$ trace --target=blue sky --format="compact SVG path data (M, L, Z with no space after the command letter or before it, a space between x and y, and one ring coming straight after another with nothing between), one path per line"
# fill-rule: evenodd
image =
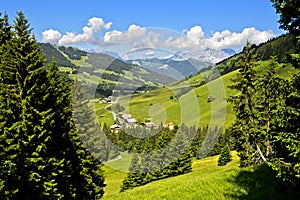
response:
M244 44L246 38L256 43L262 42L269 38L280 35L284 32L278 28L278 16L269 0L184 0L170 1L166 0L138 1L134 0L130 1L112 0L88 0L84 1L54 0L50 1L24 0L20 1L12 0L0 0L0 11L8 13L12 21L17 11L22 10L30 22L36 37L39 41L57 43L63 45L68 45L105 50L106 49L112 49L118 52L118 45L125 45L125 43L130 43L131 48L141 47L142 43L137 44L133 44L133 41L141 40L141 36L149 41L149 27L156 27L159 29L167 29L171 30L169 34L173 31L178 33L178 38L182 33L188 37L176 41L173 36L173 45L159 45L151 43L147 43L150 47L161 48L169 48L176 51L189 48L189 45L201 45L206 48L238 48ZM87 36L82 29L86 27L92 34ZM131 30L137 30L138 34L134 31L130 32L136 37L134 37L128 33L131 25ZM178 44L183 42L189 44L181 48ZM67 32L73 33L73 35L67 35ZM86 38L92 35L94 38ZM146 40L142 41L144 46ZM131 43L124 40L131 40ZM217 36L219 32L222 36ZM44 37L41 35L45 32ZM105 34L108 36L104 39ZM232 44L237 41L236 45Z

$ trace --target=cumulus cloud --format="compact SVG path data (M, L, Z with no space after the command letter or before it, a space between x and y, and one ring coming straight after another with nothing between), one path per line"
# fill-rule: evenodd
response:
M209 48L218 50L226 48L231 48L244 46L248 40L251 43L258 44L266 41L276 35L270 30L266 31L259 31L253 27L249 28L245 28L241 33L234 32L228 31L230 30L225 30L221 32L217 32L213 33L211 37L205 37L202 28L199 26L195 26L188 30L185 31L186 34L177 38L169 38L165 42L165 46L169 48L173 48L177 50L189 48L190 49L205 49Z
M68 32L62 36L61 35L58 31L50 29L50 30L45 31L42 33L43 37L43 42L48 41L53 41L57 43L59 44L57 45L62 45L83 44L94 44L98 42L97 34L100 34L103 29L107 30L111 28L112 22L107 22L107 23L101 18L94 17L90 19L89 18L87 25L82 28L82 33L77 34L77 33L72 32Z
M138 25L133 24L131 25L130 25L127 31L123 33L123 32L115 30L110 31L106 32L103 38L103 42L105 45L109 45L124 44L124 43L129 44L137 44L137 41L142 38L146 35L147 29L143 27L138 26Z
M215 32L211 38L207 38L205 42L208 47L215 49L229 48L243 46L245 45L248 40L251 43L258 44L266 41L271 38L275 36L275 35L271 30L265 31L260 31L256 29L253 27L249 28L245 28L241 33L231 32L227 30L220 32Z
M82 28L82 33L68 32L63 35L56 30L51 29L47 30L42 33L43 42L48 42L60 45L77 45L81 44L98 45L103 48L107 48L111 47L117 49L118 45L126 45L131 47L131 50L151 48L154 49L164 49L176 52L186 52L186 55L202 56L205 57L207 53L212 53L207 51L207 49L213 49L215 53L222 54L221 50L225 48L237 48L245 46L247 41L256 44L267 41L276 35L270 30L258 30L253 27L246 28L239 32L232 32L229 30L214 32L209 35L204 32L201 26L196 25L188 29L183 30L181 33L166 29L141 27L141 26L134 24L130 25L126 31L110 30L113 22L106 22L101 18L92 17L94 18L89 19L87 25ZM144 56L152 56L153 52L149 50ZM119 52L117 53L124 54L124 52ZM216 55L221 57L223 55Z
M42 34L42 40L44 43L48 43L57 44L59 39L60 39L62 35L61 34L61 33L56 30L51 29L44 31Z
M201 26L195 25L197 26L192 27L189 31L185 31L187 32L186 34L188 39L194 41L195 43L199 43L201 39L205 38L204 37L204 33Z

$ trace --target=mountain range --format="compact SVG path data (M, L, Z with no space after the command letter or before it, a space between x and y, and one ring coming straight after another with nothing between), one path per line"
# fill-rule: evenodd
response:
M45 55L47 63L51 63L53 56L62 71L70 75L71 78L76 78L85 82L89 85L94 85L94 88L98 94L108 96L114 94L120 93L124 94L131 93L141 90L153 89L161 85L165 85L175 81L175 79L141 67L137 65L129 64L121 60L115 58L111 56L100 53L89 53L73 47L58 46L49 44L41 43L40 46Z
M206 68L210 66L214 66L216 62L218 62L237 53L234 50L230 49L215 50L211 49L207 49L200 52L194 52L189 51L185 52L181 51L176 52L163 58L152 56L150 58L141 54L139 58L131 59L126 58L126 56L122 56L115 52L107 51L100 52L113 57L119 60L121 60L129 64L137 65L146 69L157 72L163 75L169 76L177 80L179 80L191 76L196 75L201 69Z

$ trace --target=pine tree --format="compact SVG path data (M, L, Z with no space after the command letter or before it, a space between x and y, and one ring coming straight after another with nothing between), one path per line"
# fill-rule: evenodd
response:
M18 104L17 96L12 93L16 88L16 82L13 56L12 51L12 32L11 27L9 23L7 14L5 14L3 18L0 18L0 85L0 164L0 196L11 198L17 192L17 188L13 184L17 181L16 177L12 177L9 175L17 172L15 155L17 154L18 142L15 135L9 132L9 128L15 123L20 120L20 116L21 112L20 108L20 104ZM5 196L1 194L3 194L5 188L6 192Z
M289 182L291 185L299 187L300 185L300 127L299 123L300 119L300 73L294 75L289 82L284 85L285 88L288 88L287 95L284 100L284 104L279 107L276 111L276 132L272 139L272 143L274 147L274 150L276 157L274 158L268 163L277 174L280 177L285 181Z
M73 95L72 102L73 116L76 127L81 140L89 151L98 159L102 161L107 160L107 153L106 153L108 142L109 142L104 133L100 130L100 126L96 120L95 114L89 101L87 90L81 81L75 80L73 84Z
M144 185L152 181L174 176L190 172L193 169L191 168L192 162L192 153L190 147L191 142L188 136L190 131L195 131L195 128L189 130L189 128L182 126L178 131L176 136L171 139L173 132L168 130L162 130L158 137L153 137L156 139L149 138L144 140L140 154L134 154L133 157L130 168L130 171L125 179L124 178L123 184L121 187L121 191L131 188L139 186Z
M123 183L121 187L121 192L126 190L140 185L140 179L142 179L141 174L142 173L140 163L140 159L138 154L134 153L133 155L129 169L130 172L128 173L126 178L123 181Z
M229 146L227 145L226 145L222 148L221 153L218 160L218 166L224 166L229 162L233 159L232 158Z
M277 122L276 121L276 110L281 106L283 106L284 99L286 96L286 89L283 87L286 81L278 77L276 69L278 67L277 58L275 57L271 57L269 67L266 72L261 72L262 75L259 77L258 82L256 86L257 96L256 106L257 112L257 116L258 125L256 137L256 145L259 150L260 158L262 158L265 163L275 156L272 144L272 140L275 133L277 132L276 127Z
M299 123L300 119L300 74L298 73L292 76L289 82L284 84L282 88L286 88L286 95L283 101L283 103L276 111L276 128L277 130L272 139L273 144L276 157L269 162L269 164L276 172L279 177L295 186L299 187L300 183L300 127ZM271 0L276 11L276 12L280 14L280 28L287 30L296 35L299 40L300 28L299 1L291 0ZM300 52L291 55L292 63L295 68L300 68Z
M255 60L254 49L252 49L249 41L244 49L241 60L238 63L238 71L237 78L232 80L235 84L230 86L231 89L238 90L239 94L230 98L230 101L233 105L233 109L236 116L235 122L232 126L232 134L236 141L236 148L239 154L240 158L240 166L248 166L254 163L253 155L255 155L256 151L256 135L255 131L256 125L255 116L256 112L255 107L255 94L256 92L255 87L256 79L257 79L255 67L257 66L257 62Z
M1 98L1 112L4 110L5 106L9 109L15 109L11 117L3 117L1 121L1 147L3 146L4 151L1 155L4 159L4 164L1 163L1 180L5 180L1 184L0 191L1 197L11 199L47 199L51 198L60 199L88 199L101 197L103 193L104 181L101 169L101 163L94 159L85 149L76 132L72 118L71 95L71 88L68 84L67 78L60 74L55 63L49 66L44 65L43 58L39 46L31 32L28 21L22 12L19 12L14 24L13 36L10 43L12 55L8 63L10 68L6 67L1 63L1 72L6 73L11 75L10 79L5 80L1 79L1 84L5 87L0 90L6 92L5 88L12 88L10 94Z

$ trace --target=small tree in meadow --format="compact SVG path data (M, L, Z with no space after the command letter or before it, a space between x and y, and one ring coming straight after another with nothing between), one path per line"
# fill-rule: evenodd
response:
M229 146L227 145L226 145L222 148L220 156L218 160L218 166L224 166L233 159L232 158L232 157Z

